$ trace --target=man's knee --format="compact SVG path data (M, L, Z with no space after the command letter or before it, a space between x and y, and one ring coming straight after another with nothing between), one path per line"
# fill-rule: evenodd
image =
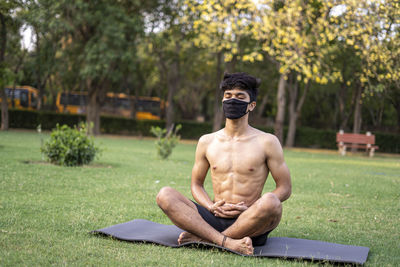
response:
M257 206L258 210L258 213L268 217L273 216L280 217L282 212L282 206L281 202L274 193L267 193L265 194L264 194L260 200L260 201Z
M169 187L163 187L163 189L162 187L157 195L156 200L156 201L159 207L163 209L167 208L171 202L174 196L176 191L173 188Z

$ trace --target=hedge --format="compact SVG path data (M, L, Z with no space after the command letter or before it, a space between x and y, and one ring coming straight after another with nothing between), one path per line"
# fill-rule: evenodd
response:
M81 121L85 121L85 115L67 114L63 114L46 111L28 111L13 109L9 109L9 124L10 128L18 128L35 129L40 123L43 130L50 130L54 128L58 122L61 125L65 124L71 126L76 125ZM165 127L165 122L161 120L139 120L117 117L101 116L101 132L108 134L124 134L144 136L153 136L150 132L151 126ZM324 148L329 149L336 149L336 131L332 130L324 130L305 127L301 127L296 130L295 146L298 147ZM183 125L180 134L183 139L198 139L201 135L212 132L212 124L208 122L204 123L189 121L181 121L176 123ZM379 147L379 152L396 153L400 153L400 135L388 133L372 132L376 137L376 143ZM265 127L255 127L266 132L273 133L273 129ZM285 128L285 136L287 132L287 128Z

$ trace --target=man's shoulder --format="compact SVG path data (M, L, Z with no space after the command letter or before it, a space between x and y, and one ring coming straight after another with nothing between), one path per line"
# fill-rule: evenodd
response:
M253 127L251 127L254 133L257 134L257 138L258 137L266 140L273 141L277 140L277 137L273 134L265 132Z
M279 139L273 134L264 132L264 131L259 130L255 128L253 128L254 133L257 135L257 139L264 145L280 145Z
M223 140L224 136L223 131L225 129L220 129L222 130L218 130L218 131L203 135L204 136L201 136L198 142L199 145L205 145L207 146L215 140L218 139L219 141L222 137Z
M203 135L200 137L198 143L201 144L208 144L213 141L215 137L219 131L215 132Z

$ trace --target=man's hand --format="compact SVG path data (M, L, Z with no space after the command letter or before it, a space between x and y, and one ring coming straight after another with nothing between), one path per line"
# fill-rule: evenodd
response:
M209 209L215 216L223 218L234 218L238 217L241 213L248 209L248 207L243 203L245 202L240 202L236 204L227 203L226 204L224 200L220 200L213 204Z
M214 214L214 216L218 209L225 204L225 200L220 200L216 202L208 208L210 212Z

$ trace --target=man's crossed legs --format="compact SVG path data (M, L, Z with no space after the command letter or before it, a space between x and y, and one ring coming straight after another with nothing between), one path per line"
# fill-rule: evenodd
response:
M157 195L157 203L159 206L175 225L186 231L181 234L178 240L179 243L202 240L220 245L243 254L253 254L253 247L251 237L256 237L272 230L279 224L282 213L282 208L280 200L274 194L270 193L265 194L239 216L233 224L223 231L219 232L206 222L199 213L195 204L190 200L174 189L169 187L163 187Z

